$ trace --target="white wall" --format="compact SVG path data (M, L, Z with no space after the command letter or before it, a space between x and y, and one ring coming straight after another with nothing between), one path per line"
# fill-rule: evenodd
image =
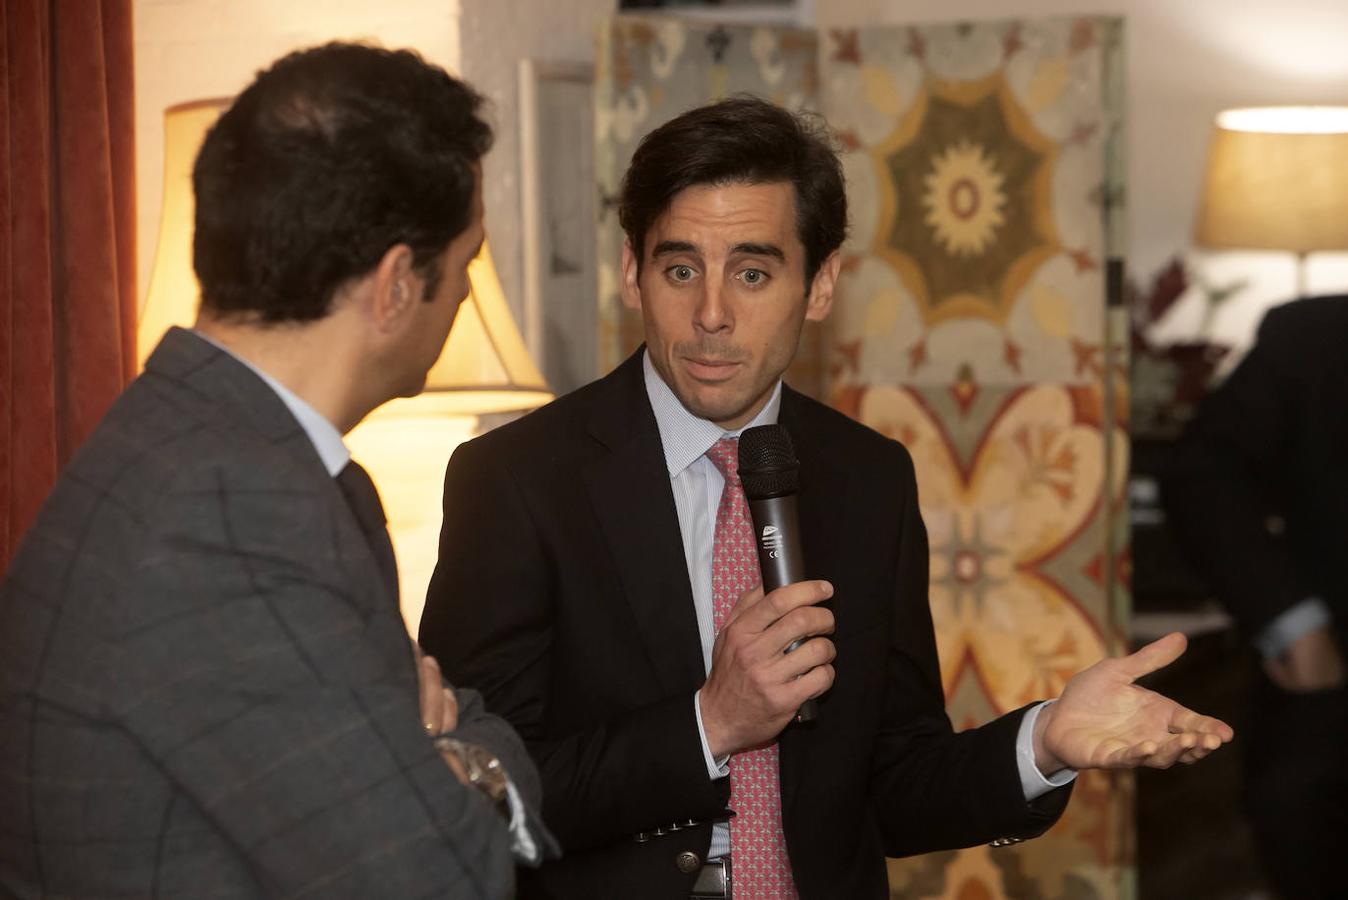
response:
M288 51L336 39L369 39L390 47L415 47L429 60L456 72L459 65L459 0L397 0L391 3L368 0L134 0L137 172L138 295L143 301L153 260L162 190L163 113L166 107L192 100L232 96L243 88L258 70Z
M1144 286L1170 257L1189 250L1211 121L1217 111L1234 106L1348 102L1348 55L1343 46L1348 30L1348 3L1336 0L1020 0L820 0L813 9L820 28L973 19L1085 14L1119 14L1127 20L1129 269ZM1221 339L1244 343L1267 305L1293 296L1292 259L1282 254L1196 254L1193 261L1215 284L1250 277L1252 286L1221 309L1212 330ZM1311 291L1348 290L1348 256L1326 255L1310 259ZM1183 302L1161 333L1177 338L1193 331L1202 315L1199 305Z
M616 12L617 0L461 0L461 59L463 76L493 101L492 119L496 127L496 142L484 165L486 220L494 261L517 324L524 325L521 174L518 67L522 59L593 62L596 30L602 20Z

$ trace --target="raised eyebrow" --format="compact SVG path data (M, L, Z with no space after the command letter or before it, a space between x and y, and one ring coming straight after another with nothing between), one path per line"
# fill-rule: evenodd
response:
M651 257L656 258L666 255L682 253L696 253L697 249L694 245L685 241L666 240L658 242L651 252Z
M732 253L741 255L762 256L770 257L784 263L786 262L785 255L781 248L773 244L749 242L744 242L733 245Z

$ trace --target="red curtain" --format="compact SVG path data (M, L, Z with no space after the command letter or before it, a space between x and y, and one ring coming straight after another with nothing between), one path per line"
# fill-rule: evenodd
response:
M135 363L134 178L134 133L131 0L5 0L0 16L0 214L0 471L0 571L4 568L63 465L88 434L133 373Z

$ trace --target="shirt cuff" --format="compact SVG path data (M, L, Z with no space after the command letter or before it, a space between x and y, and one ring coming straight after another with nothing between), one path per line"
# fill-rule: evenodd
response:
M702 749L709 776L713 781L729 776L728 755L719 759L713 757L707 741L700 706L700 689L694 696L695 717Z
M516 859L527 864L536 865L542 860L538 845L529 830L527 812L522 799L512 780L507 775L507 793L510 816L509 829L511 840L511 852Z
M1067 784L1076 779L1077 771L1073 769L1064 769L1047 778L1039 769L1035 761L1033 739L1035 724L1042 709L1054 701L1045 701L1032 708L1024 715L1018 731L1016 746L1017 764L1022 788L1026 801L1032 801L1052 790Z
M1275 618L1256 636L1255 645L1266 660L1280 658L1295 641L1309 632L1330 626L1331 617L1328 607L1320 597L1310 597L1289 608Z

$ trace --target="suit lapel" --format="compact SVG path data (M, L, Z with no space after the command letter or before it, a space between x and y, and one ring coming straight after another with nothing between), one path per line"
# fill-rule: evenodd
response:
M584 468L584 479L625 596L637 625L637 631L665 692L695 689L706 679L696 617L670 481L655 419L644 390L640 350L606 380L607 395L599 401L589 424L590 434L608 450Z
M800 491L798 495L798 512L801 531L801 545L806 561L805 571L808 578L821 578L837 570L834 543L838 532L828 519L830 505L827 500L843 489L826 457L821 435L815 423L802 421L805 401L799 394L784 385L779 421L791 435L800 464ZM779 741L780 778L784 811L789 809L810 765L810 754L816 729L823 726L818 723L810 726L790 725L783 733ZM836 604L841 598L834 598L829 604Z

